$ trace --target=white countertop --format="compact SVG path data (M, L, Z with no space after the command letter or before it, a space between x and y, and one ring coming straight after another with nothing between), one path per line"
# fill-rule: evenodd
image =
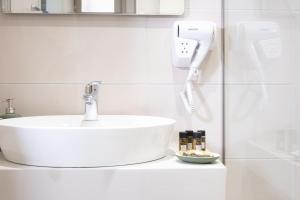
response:
M64 200L68 199L77 200L81 200L85 199L94 200L100 199L107 200L125 199L136 200L159 200L170 199L175 200L190 199L194 199L197 194L201 194L201 199L218 200L225 200L226 170L224 165L218 161L213 164L191 164L180 161L172 154L162 159L145 163L132 165L111 167L85 168L54 168L27 166L12 163L5 160L2 154L0 154L0 199L25 200Z
M25 169L28 170L32 169L36 170L38 169L43 170L48 169L55 170L80 170L84 169L95 170L103 169L108 170L145 170L152 169L150 170L158 169L162 170L167 169L201 169L225 169L225 166L219 161L214 162L216 163L210 164L196 164L186 163L179 160L174 155L170 155L164 158L155 161L138 164L129 165L123 166L105 167L89 168L55 168L43 167L29 166L17 164L10 162L6 160L5 159L2 153L0 151L0 170L21 170Z

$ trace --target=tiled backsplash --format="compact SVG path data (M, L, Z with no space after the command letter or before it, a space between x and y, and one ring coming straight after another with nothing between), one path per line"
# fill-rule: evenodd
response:
M83 114L83 104L82 97L85 83L94 80L100 80L105 81L100 90L99 103L99 114L126 114L155 115L173 118L177 120L176 132L185 129L206 129L208 133L208 145L211 150L221 153L222 147L222 85L221 38L219 33L217 45L206 61L203 67L203 76L198 86L197 104L198 112L194 116L187 115L179 98L179 93L183 86L186 72L173 68L171 62L171 28L174 21L179 20L210 20L216 22L220 32L221 22L221 0L186 0L186 11L184 16L178 17L125 16L127 17L113 16L68 15L52 16L18 15L0 15L0 68L0 98L14 97L17 111L22 115ZM1 112L5 111L3 103L0 107Z

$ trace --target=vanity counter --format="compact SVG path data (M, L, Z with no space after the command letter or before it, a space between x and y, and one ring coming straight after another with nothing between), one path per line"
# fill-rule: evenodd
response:
M27 166L15 164L7 161L0 154L0 189L1 199L6 200L99 200L97 199L106 200L128 199L133 200L179 200L191 198L195 199L224 200L225 196L226 168L221 162L203 165L185 163L179 160L174 156L169 156L156 161L133 165L110 167L88 168L54 168Z

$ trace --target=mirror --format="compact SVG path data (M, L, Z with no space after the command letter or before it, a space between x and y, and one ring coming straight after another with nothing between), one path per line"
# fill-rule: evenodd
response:
M184 0L0 0L1 2L2 12L6 13L27 14L25 13L34 14L74 14L78 13L95 14L104 14L127 15L182 15L184 12Z

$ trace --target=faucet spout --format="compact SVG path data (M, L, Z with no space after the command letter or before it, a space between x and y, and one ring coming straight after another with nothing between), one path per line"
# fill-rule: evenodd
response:
M87 121L94 121L98 120L98 95L99 85L102 83L99 81L95 81L88 83L85 88L85 93L83 96L83 98L85 102L85 111L84 120Z

